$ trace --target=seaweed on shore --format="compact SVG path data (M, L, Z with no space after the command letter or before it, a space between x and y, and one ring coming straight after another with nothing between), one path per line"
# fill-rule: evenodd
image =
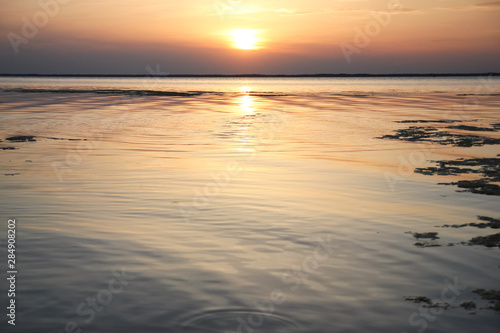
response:
M450 123L463 122L460 120L448 120L444 119L446 120L412 120L394 121L397 123Z
M22 135L18 136L12 136L5 139L12 142L31 142L38 141L34 138L43 138L53 140L57 140L78 141L87 141L87 139L64 138L52 137L36 136L32 135Z
M473 301L465 301L458 305L466 310L471 311L475 311L477 308L476 303Z
M437 183L443 185L455 185L459 188L466 189L460 192L469 192L479 194L491 195L500 196L500 186L495 184L491 184L487 181L483 179L478 180L474 180L470 181L466 180L456 182L448 183Z
M499 247L500 249L500 233L484 236L480 236L472 238L467 244L468 245L481 245L487 247Z
M480 158L464 159L437 161L431 161L439 165L435 167L417 168L413 172L425 175L448 175L477 174L483 177L476 180L461 180L456 182L444 183L437 183L441 185L454 185L462 189L467 192L489 195L500 195L500 186L492 183L500 182L500 158L497 157L493 158Z
M457 244L472 246L477 245L488 247L500 247L500 232L495 234L475 237L466 242L461 242ZM488 228L496 229L500 228L500 220L494 218L483 216L478 216L478 220L487 221L484 223L470 223L458 225L444 225L441 227L451 227L455 228L470 227L475 227L483 229Z
M498 128L496 127L488 128L490 127L481 127L466 125L451 125L453 126L449 126L446 128L455 129L456 129L468 131L486 131L493 132L498 131Z
M486 221L487 222L475 223L476 222L457 225L458 224L452 225L446 225L448 224L441 226L444 228L455 228L470 227L474 227L483 229L486 228L499 229L500 227L500 219L484 216L478 216L477 219L482 221Z
M7 147L4 147L0 148L0 149L5 150L16 150L19 148L13 147L9 147L11 146Z
M6 140L13 142L21 142L36 141L34 138L37 136L27 136L21 135L19 136L14 136L6 138Z
M439 166L423 168L416 168L413 172L425 175L450 175L473 174L479 174L483 177L475 180L460 180L456 182L446 183L438 183L441 185L454 185L466 192L489 195L493 195L500 196L500 185L493 183L500 182L500 158L495 157L493 158L480 158L434 161ZM378 139L389 139L407 141L413 141L437 143L443 145L450 145L460 147L468 147L500 144L500 138L495 138L473 135L458 134L440 130L434 127L412 126L407 128L395 130L396 134L384 135ZM491 128L465 125L452 125L447 128L476 131L496 131L500 128L500 124L494 123ZM402 123L410 122L428 123L432 122L439 123L460 122L453 120L408 120L406 121L398 121Z
M432 247L439 247L442 245L434 241L440 239L437 232L425 232L421 233L411 232L406 232L412 235L415 239L420 240L413 245L421 248ZM500 247L500 233L491 235L481 236L475 237L466 242L460 242L456 244L472 246L477 245L488 247ZM469 226L481 228L492 227L490 228L496 229L500 228L500 220L489 217L483 216L478 216L478 219L488 222L486 223L473 223L458 225L444 225L441 227L450 227L459 228ZM454 246L455 243L449 243L448 246Z
M480 289L476 289L472 292L478 294L482 299L487 300L489 301L490 305L488 308L500 313L500 290L492 290Z
M437 236L439 234L436 232L427 232L425 233L412 233L413 237L414 237L417 239L426 239L435 240L441 238Z
M482 136L451 133L447 131L441 131L434 127L411 126L407 128L395 130L396 134L391 134L378 137L380 139L387 139L407 141L429 142L444 145L450 145L458 147L468 147L500 144L500 138L493 138Z
M405 296L404 299L409 301L413 301L415 303L425 303L429 304L432 303L430 298L423 296Z
M442 308L446 309L450 307L450 304L445 302L442 303L434 302L429 298L425 296L404 296L403 298L408 301L411 301L415 303L422 303L422 306L428 308Z
M439 130L435 129L437 128L431 127L411 126L407 128L395 130L396 134L390 135L385 135L378 138L383 139L394 139L408 141L423 141L423 139L429 138L435 133L431 133Z
M5 89L5 91L10 92L35 93L73 93L84 94L89 93L109 95L120 95L143 96L172 96L187 97L198 96L206 93L217 94L222 94L215 92L193 91L182 92L172 91L141 90L123 90L99 89L95 90L77 89L40 89L18 88L11 89Z
M403 299L412 302L421 304L422 307L427 308L441 308L445 310L452 308L462 308L468 311L472 314L476 314L477 310L490 309L495 311L500 314L500 290L488 290L480 288L476 288L472 292L480 296L482 300L488 301L488 305L485 307L480 307L473 300L463 301L458 305L450 304L446 302L432 301L429 297L423 296L404 296Z
M415 246L420 248L435 247L441 247L441 245L437 243L431 242L417 242L413 244L415 245Z
M442 246L438 243L434 242L436 240L441 238L437 236L439 234L436 232L426 232L424 233L406 232L412 235L415 239L419 240L418 242L414 243L414 245L421 248L430 247L439 247Z
M454 160L430 161L439 165L438 167L416 168L414 172L429 175L454 175L474 173L481 174L485 177L492 178L500 181L500 158L496 157L492 158L480 158L464 159L462 158ZM475 168L464 168L464 166L471 167L477 167Z
M69 138L65 138L49 137L43 137L51 140L59 140L76 141L87 141L87 139L79 139Z

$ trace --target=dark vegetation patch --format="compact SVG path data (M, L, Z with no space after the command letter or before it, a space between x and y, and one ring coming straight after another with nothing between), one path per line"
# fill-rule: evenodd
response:
M394 121L397 123L452 123L463 122L460 120L405 120L401 121Z
M494 127L491 128L487 127L481 127L466 125L451 125L453 126L449 126L446 128L455 129L456 129L468 131L487 131L491 132L498 131L498 128Z
M435 240L441 238L437 236L439 234L436 232L427 232L425 233L412 233L413 237L414 237L417 239L428 239Z
M475 237L466 242L465 241L454 244L455 243L448 243L448 246L460 245L475 246L475 245L484 246L489 248L500 247L500 233L492 234L493 235L479 236ZM423 233L407 232L419 241L413 244L417 247L423 248L432 247L438 247L443 246L435 241L440 239L437 232L425 232ZM479 223L471 223L459 225L444 225L441 227L450 227L459 228L468 226L482 228L491 227L489 228L499 229L500 220L494 218L483 216L478 216L478 219L487 222Z
M491 195L500 196L500 186L495 184L491 184L484 180L477 180L469 181L465 180L461 181L449 183L437 183L443 185L455 185L459 188L466 189L458 192L469 192L478 194Z
M65 138L49 137L45 137L45 138L53 140L60 140L77 141L87 141L87 139L79 139Z
M425 175L451 175L474 174L480 175L482 178L475 180L461 180L456 182L446 183L438 183L441 185L454 185L462 189L467 192L489 195L500 195L500 186L493 183L500 182L500 158L496 157L494 158L484 158L462 159L453 160L431 161L439 166L423 168L416 168L413 172Z
M429 308L440 308L445 309L452 308L456 308L460 307L468 311L472 314L475 314L477 310L488 309L493 310L500 314L500 291L498 290L475 289L472 292L479 295L482 300L488 301L488 305L485 307L479 307L475 301L470 300L466 301L462 301L458 306L444 302L436 302L425 296L404 296L403 299L412 302L421 304L422 307Z
M479 289L475 289L473 292L479 295L482 299L487 300L489 301L490 305L488 308L494 310L498 313L500 313L500 290L491 290Z
M14 136L6 138L6 140L13 142L20 142L37 141L33 138L35 138L35 136Z
M484 229L482 228L488 228L499 229L500 227L500 219L496 219L491 217L482 216L478 216L477 219L481 221L485 221L486 222L474 223L476 222L457 225L458 224L452 225L443 225L442 227L446 228L448 227L452 228L473 227Z
M464 308L466 310L471 311L475 311L477 307L475 302L473 301L465 301L460 304L460 307Z
M490 195L500 195L500 167L500 154L493 158L478 158L436 161L436 166L424 168L416 168L415 172L425 175L458 176L467 174L479 176L479 179L471 180L461 180L449 183L439 183L443 185L454 185L463 190L458 192L469 192ZM396 130L395 134L382 136L381 139L389 139L407 141L416 141L436 143L443 145L450 145L458 147L468 147L500 144L500 139L474 135L455 134L432 127L412 126L408 128ZM480 307L473 301L463 301L457 307L447 303L435 302L425 296L412 296L404 297L405 300L420 303L423 308L439 307L444 309L461 307L473 314L479 309L491 309L500 314L500 290L475 289L474 292L490 303L486 307ZM448 243L448 246L461 245L473 246L477 245L492 248L500 247L500 233L490 235L474 237L467 242L453 243ZM455 228L470 227L500 229L500 219L484 216L477 216L478 222L441 226ZM413 245L420 247L429 247L442 246L435 240L440 239L437 232L431 232L417 233L409 232L418 242ZM488 127L483 127L464 125L453 125L446 128L457 130L493 132L500 130L500 123L495 123ZM399 123L446 123L461 122L447 120L437 121L415 120L399 121Z
M414 243L414 245L421 248L432 247L438 247L442 246L438 243L434 241L441 238L437 236L439 234L436 232L428 232L422 233L406 232L412 235L415 239L419 240L418 242Z
M500 181L500 158L497 157L493 158L479 158L450 160L436 161L430 161L439 165L436 167L420 168L416 168L414 172L426 175L449 175L472 174L470 173L480 174L484 177L490 178L494 180Z
M415 303L422 303L431 304L432 302L430 298L423 296L405 296L404 299L408 301L412 301Z
M441 247L441 245L437 243L433 242L417 242L413 244L415 245L415 246L420 248L435 247Z
M218 94L214 92L192 91L185 92L167 91L141 90L96 90L74 89L34 89L17 88L13 89L5 89L5 91L10 92L35 93L75 93L82 94L89 93L109 95L120 95L143 96L177 96L181 97L198 96L207 93Z
M446 309L451 306L450 305L449 303L443 302L444 303L438 302L433 302L430 298L423 296L405 296L404 299L408 301L411 301L415 303L422 303L423 308L424 307L431 308L442 308Z
M385 135L378 138L383 139L388 139L406 141L429 142L444 145L450 145L458 147L468 147L500 144L500 139L482 136L451 133L447 131L441 131L433 127L412 126L408 128L395 130L396 133L391 135Z
M48 137L29 135L22 135L18 136L13 136L6 138L7 141L14 142L33 142L38 141L34 138L44 138L52 140L57 140L78 141L87 141L87 139L62 138L54 137ZM14 147L1 147L0 149L5 150L15 150L19 148Z
M484 236L480 236L472 238L467 244L468 245L480 245L488 247L499 247L500 249L500 233Z

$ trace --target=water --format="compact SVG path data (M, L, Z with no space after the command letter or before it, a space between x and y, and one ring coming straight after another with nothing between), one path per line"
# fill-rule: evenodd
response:
M318 77L314 78L178 78L164 77L122 78L104 77L99 78L23 77L0 77L0 87L5 89L24 88L69 90L73 89L90 90L100 89L105 90L144 90L180 92L193 91L232 93L260 93L306 95L331 94L385 94L398 95L408 93L426 93L441 92L462 93L491 93L498 90L500 83L500 78L490 76L488 77L430 77L414 78L410 77L394 78L324 78Z
M430 126L451 131L448 123L413 124L395 122L407 120L461 120L466 125L485 126L500 122L500 80L496 78L400 78L291 79L0 78L0 145L18 150L0 150L1 208L4 232L9 218L17 220L17 330L24 332L106 332L415 332L424 327L430 332L468 331L497 332L500 316L491 309L479 309L474 316L458 305L472 299L481 308L489 305L472 292L475 288L498 289L499 248L459 244L476 236L494 234L491 229L439 227L443 225L476 222L477 215L499 218L498 196L459 192L455 186L443 186L436 183L468 179L472 176L431 176L414 173L415 168L433 166L432 160L493 157L500 153L497 145L465 147L381 139L377 138L409 126ZM421 316L420 304L403 299L407 296L423 296L450 303L449 309L431 308L427 317ZM419 248L410 232L439 232L438 247ZM203 92L185 96L129 96L128 91ZM4 139L16 135L35 135L36 142L10 142ZM5 270L2 281L2 304L7 304ZM498 139L498 132L469 132ZM447 286L456 282L461 286L454 295ZM116 90L98 95L97 90ZM3 319L2 330L9 325Z

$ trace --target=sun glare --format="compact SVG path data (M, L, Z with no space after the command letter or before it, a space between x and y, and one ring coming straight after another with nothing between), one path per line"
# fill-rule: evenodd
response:
M253 103L252 96L248 95L243 95L242 97L241 95L240 105L245 114L253 114Z
M257 44L259 40L257 35L258 31L250 29L235 29L237 30L232 30L230 34L232 38L235 48L249 50L258 48Z

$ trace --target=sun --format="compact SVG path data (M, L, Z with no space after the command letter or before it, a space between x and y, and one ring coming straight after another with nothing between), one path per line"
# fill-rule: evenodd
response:
M258 35L258 30L248 29L235 29L230 32L235 48L247 50L257 49L259 40Z

